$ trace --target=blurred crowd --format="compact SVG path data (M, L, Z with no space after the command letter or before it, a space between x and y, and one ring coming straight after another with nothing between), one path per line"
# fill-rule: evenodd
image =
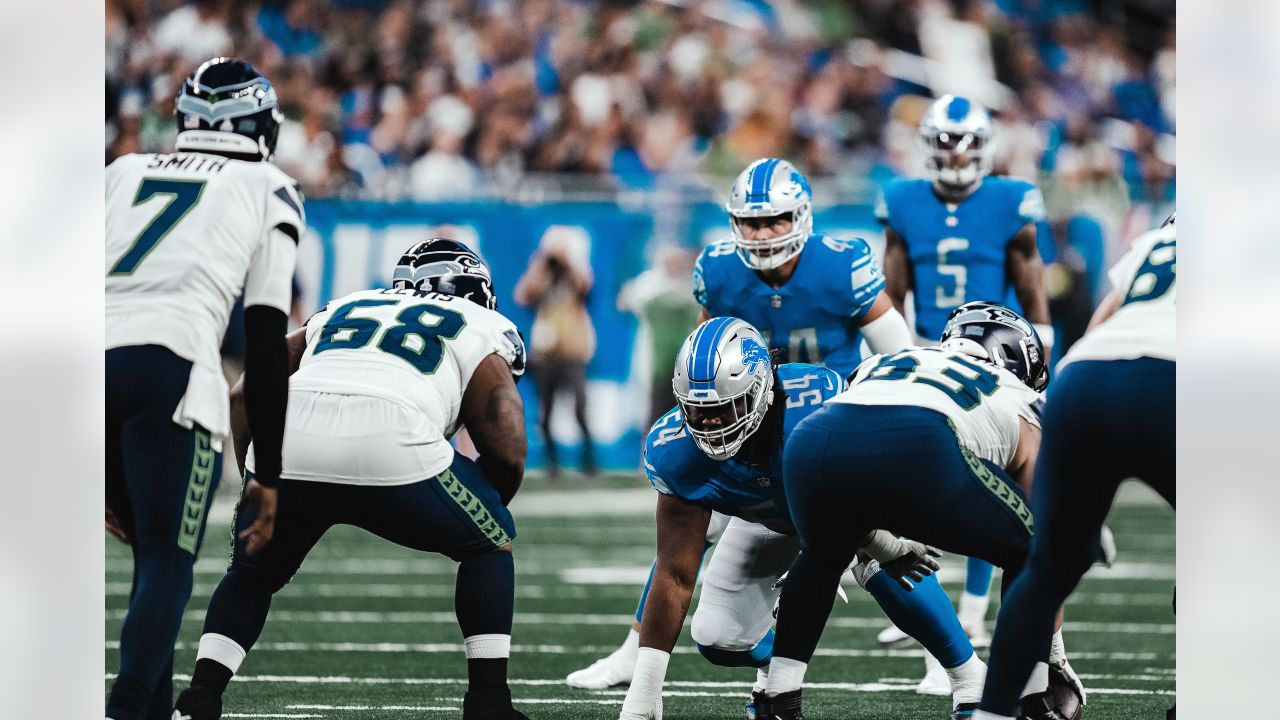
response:
M276 85L286 116L275 160L302 183L308 196L435 200L517 196L548 187L560 196L677 186L722 195L734 175L758 156L786 155L812 177L819 201L869 201L878 185L891 176L922 174L915 129L928 98L950 92L967 94L990 106L998 120L998 172L1036 179L1045 189L1051 218L1088 211L1113 228L1134 201L1169 202L1174 194L1174 37L1172 0L605 0L193 0L106 0L107 156L172 148L174 96L186 74L210 56L230 53L254 63Z

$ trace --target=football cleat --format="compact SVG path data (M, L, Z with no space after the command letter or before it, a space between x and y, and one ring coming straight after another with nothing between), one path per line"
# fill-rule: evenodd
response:
M937 660L927 650L924 655L926 671L925 675L916 687L916 694L932 696L951 696L952 690L950 679L945 670Z
M962 628L968 637L972 646L976 650L981 650L989 648L991 643L991 635L984 620L979 620L978 622L968 625L962 625Z
M908 645L915 640L912 637L893 624L891 624L880 632L877 637L878 643L884 648L896 648Z
M221 695L212 689L203 687L188 687L180 693L175 703L175 707L171 720L219 720L222 715L222 702Z
M957 705L948 716L948 720L970 720L978 710L978 703L962 703Z
M758 711L758 707L764 694L762 691L753 691L746 702L745 709L745 720L756 720L759 716Z
M755 701L756 715L757 720L804 720L802 709L802 690L796 690L769 696L763 693L752 694Z
M564 679L568 686L579 689L602 690L619 685L629 685L634 673L636 660L634 651L629 652L621 646L607 657L598 660L586 668L571 673Z
M493 688L482 691L469 691L465 693L463 700L463 720L529 720L525 715L512 707L510 689L504 686L500 688Z

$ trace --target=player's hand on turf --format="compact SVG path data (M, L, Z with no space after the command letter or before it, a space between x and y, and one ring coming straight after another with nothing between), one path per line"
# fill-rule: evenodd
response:
M273 536L277 505L277 489L264 486L254 479L250 479L246 485L239 508L254 507L257 511L253 523L238 534L238 538L245 541L245 550L248 555L254 555L268 544Z
M131 540L124 531L114 513L108 506L105 510L105 529L112 535L121 541L126 544L131 544Z
M662 720L662 707L661 700L658 700L645 711L639 712L632 711L625 709L620 712L619 720Z
M942 556L938 549L920 542L901 538L903 553L887 562L880 562L881 569L890 575L905 589L909 591L914 588L913 582L919 582L940 569L940 565L934 558Z

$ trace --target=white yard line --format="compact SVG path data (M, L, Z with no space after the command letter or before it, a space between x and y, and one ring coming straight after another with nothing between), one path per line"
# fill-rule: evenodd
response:
M253 649L260 651L291 653L359 653L392 654L416 653L425 654L463 654L465 647L459 643L411 643L389 642L360 643L354 642L268 642L258 642ZM818 648L814 654L825 657L862 658L923 658L923 649L886 649ZM575 655L601 655L614 650L616 646L594 645L575 646L536 644L517 644L510 647L514 654ZM1151 652L1072 652L1070 657L1077 660L1150 661L1165 659L1172 656ZM698 654L697 648L686 645L677 645L673 654ZM119 640L107 640L104 647L109 650L119 650ZM179 642L174 645L179 650L196 649L193 643ZM557 680L544 682L552 684L561 682ZM544 681L525 681L534 684Z
M468 682L461 678L399 678L332 676L291 676L260 675L256 676L237 676L233 682L256 682L307 685L323 684L334 685L424 685L435 686L454 685L463 686ZM684 681L668 681L665 686L689 689L664 691L664 696L677 697L742 697L751 685L746 682ZM913 692L914 688L903 685L883 682L867 683L848 683L818 682L806 683L805 687L817 690L833 690L849 692ZM594 691L596 698L513 698L516 704L576 704L580 703L619 704L627 690ZM1173 691L1121 688L1102 688L1088 687L1090 693L1118 695L1173 695ZM508 684L515 686L554 686L563 684L563 680L531 679L511 679ZM404 710L437 709L412 706L369 706L369 709L389 709ZM290 709L346 709L342 706L290 705ZM239 715L239 717L307 717L288 715ZM190 675L175 674L174 678L181 681L190 680ZM106 674L106 680L114 679L115 674ZM223 717L236 717L225 713ZM709 692L718 689L722 692Z

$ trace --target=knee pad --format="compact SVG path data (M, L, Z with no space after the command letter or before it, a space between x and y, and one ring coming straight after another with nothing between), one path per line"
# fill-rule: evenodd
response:
M691 621L691 636L701 650L704 646L721 650L739 652L749 650L758 643L760 637L746 637L746 630L729 609L725 607L709 605L704 602L700 604Z

